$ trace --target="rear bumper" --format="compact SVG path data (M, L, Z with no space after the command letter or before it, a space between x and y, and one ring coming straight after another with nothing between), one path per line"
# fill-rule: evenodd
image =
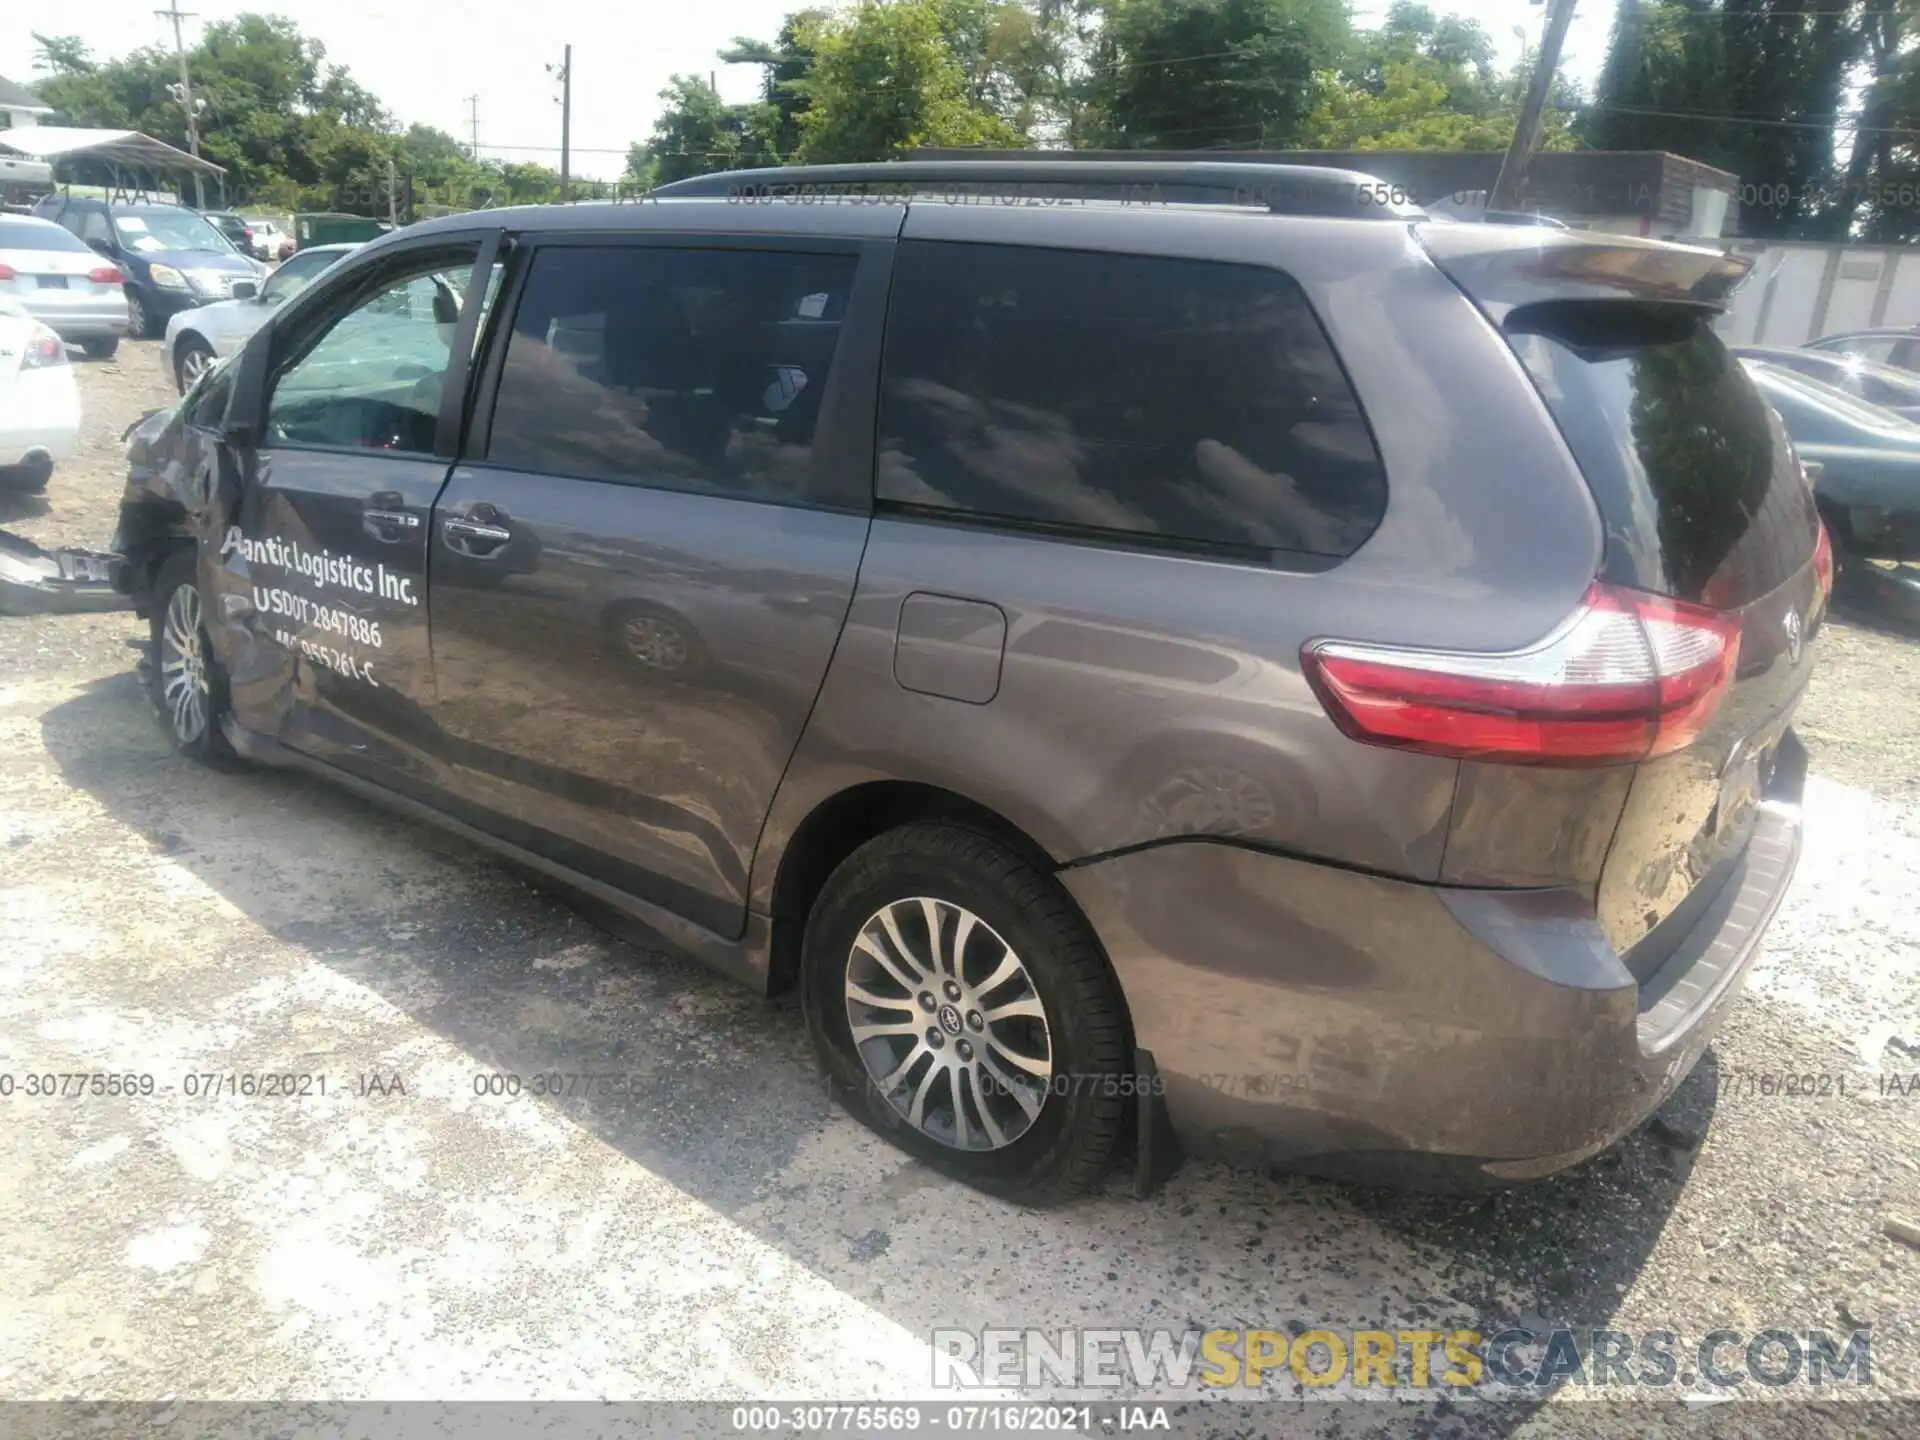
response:
M63 341L72 342L125 336L129 328L129 318L123 294L116 294L111 304L104 301L65 308L34 306L28 308L35 318L56 332Z
M1154 1056L1173 1126L1187 1149L1366 1181L1449 1188L1503 1183L1551 1174L1601 1151L1639 1123L1691 1072L1739 989L1797 862L1804 761L1796 740L1758 817L1751 842L1681 936L1661 936L1668 957L1639 985L1599 928L1590 897L1568 890L1466 890L1395 880L1211 842L1171 843L1075 868L1061 874L1104 942L1130 1004L1137 1044Z

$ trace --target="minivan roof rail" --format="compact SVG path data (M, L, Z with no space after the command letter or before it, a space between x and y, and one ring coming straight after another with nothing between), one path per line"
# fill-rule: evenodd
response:
M664 198L723 197L799 202L810 196L950 197L953 203L969 203L969 197L1043 203L1050 199L1101 199L1144 205L1200 203L1262 206L1276 214L1411 221L1427 217L1398 187L1376 176L1338 168L1247 162L997 159L989 160L908 160L855 164L793 166L714 172L659 186L651 193Z

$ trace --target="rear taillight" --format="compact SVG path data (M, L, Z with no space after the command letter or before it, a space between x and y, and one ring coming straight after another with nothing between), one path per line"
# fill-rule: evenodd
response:
M64 345L58 336L49 331L37 334L28 340L21 362L22 369L33 369L67 364L67 359Z
M1834 575L1834 559L1830 536L1824 521L1819 521L1813 564L1819 592L1818 607L1823 610L1831 595Z
M117 267L107 266L96 268L89 272L88 278L92 283L114 285L123 284L125 279L123 274Z
M1489 654L1433 651L1322 641L1302 650L1304 671L1336 725L1357 741L1437 755L1518 764L1578 766L1630 763L1672 752L1690 743L1711 720L1734 672L1740 643L1739 616L1595 583L1574 613L1542 641L1522 651Z
M0 263L0 281L9 281L17 278L18 273L14 268L3 263Z

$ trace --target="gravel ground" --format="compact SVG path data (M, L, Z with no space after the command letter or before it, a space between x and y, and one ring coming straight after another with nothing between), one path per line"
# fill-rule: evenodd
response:
M1651 1125L1576 1171L1530 1188L1469 1200L1410 1197L1192 1164L1147 1203L1112 1193L1059 1213L1023 1214L926 1174L828 1105L818 1092L798 1017L679 960L634 949L465 845L285 773L214 774L174 758L131 677L138 623L115 616L0 621L0 1072L117 1070L155 1074L169 1096L0 1101L0 1397L20 1399L931 1397L930 1335L937 1326L1500 1328L1506 1322L1675 1331L1686 1348L1713 1329L1870 1330L1873 1384L1816 1407L1799 1384L1685 1412L1690 1433L1920 1434L1920 1408L1898 1414L1854 1401L1920 1395L1920 1253L1882 1233L1888 1215L1920 1218L1920 1079L1920 972L1920 645L1851 617L1830 624L1799 725L1814 755L1805 857L1754 981L1701 1067ZM80 365L88 421L84 454L58 470L45 500L0 499L0 523L44 543L105 544L115 524L122 428L170 395L152 343L126 343L116 362ZM1651 1427L1570 1386L1543 1403L1464 1404L1419 1417L1428 1433L1639 1434ZM1194 1433L1406 1433L1413 1411L1318 1401L1297 1412L1176 1412ZM631 1097L557 1100L476 1096L475 1074L552 1070L630 1073ZM202 1071L326 1072L325 1099L184 1098L179 1077ZM1769 1094L1775 1074L1834 1076L1815 1099Z

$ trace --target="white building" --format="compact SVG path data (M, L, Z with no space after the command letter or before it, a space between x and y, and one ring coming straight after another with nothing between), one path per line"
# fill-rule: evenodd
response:
M41 118L53 114L52 108L41 102L34 94L4 77L0 77L0 130L33 127L40 123Z

